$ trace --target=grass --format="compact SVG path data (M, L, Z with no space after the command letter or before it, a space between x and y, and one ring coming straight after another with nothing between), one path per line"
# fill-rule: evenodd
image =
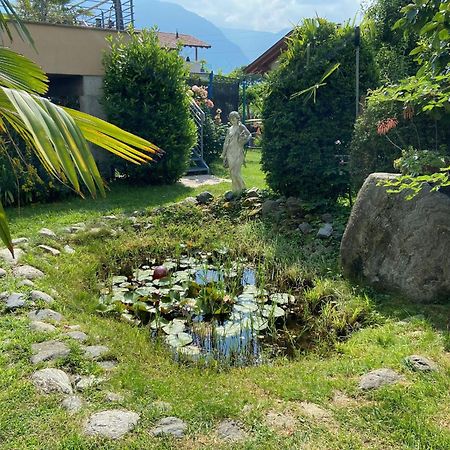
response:
M63 313L67 323L80 325L89 336L89 344L105 344L119 364L116 370L106 375L96 364L86 360L75 343L70 357L58 362L58 366L79 374L92 374L107 377L101 389L92 388L84 395L88 406L72 417L60 407L60 396L38 396L28 378L35 369L29 362L32 343L48 339L48 335L30 333L25 315L0 313L0 449L198 449L376 449L445 450L450 448L450 366L448 330L449 305L411 305L399 298L377 295L350 285L341 279L335 263L336 249L323 246L311 250L311 244L299 237L251 220L234 221L220 215L205 216L193 209L178 216L169 210L149 217L155 226L136 235L125 222L117 227L118 236L96 238L86 235L71 243L78 252L73 255L64 254L56 259L33 250L37 241L36 232L43 226L56 230L75 222L101 221L101 215L159 207L205 190L177 187L113 187L107 198L97 201L73 199L63 204L37 205L9 212L14 237L25 236L32 238L26 261L42 269L47 275L36 283L40 290L58 292L55 309ZM176 252L180 243L206 250L225 245L238 254L261 255L280 264L281 272L293 277L316 279L316 288L308 294L312 301L332 291L341 297L349 291L350 301L358 295L366 295L378 314L377 322L354 333L349 339L339 340L326 352L307 352L292 359L279 358L266 365L225 370L203 369L178 365L163 346L151 340L147 330L95 312L98 295L98 278L109 270L115 271L127 257L137 261L148 256ZM118 407L133 410L142 415L138 427L119 442L84 437L80 430L91 412ZM381 367L393 368L404 376L403 383L362 394L357 387L360 375ZM189 424L187 435L181 440L151 437L149 430L157 420L167 415L178 416ZM216 438L215 427L224 417L242 421L250 436L245 442L230 445ZM403 361L410 354L423 354L438 362L439 371L429 374L418 374L408 369ZM244 175L249 185L265 186L259 169L257 153L250 153ZM292 415L296 426L282 430L269 426L266 417L270 411ZM122 392L126 399L119 405L106 403L104 391ZM324 419L305 412L305 402L316 404L328 413ZM23 291L10 276L0 280L0 290ZM168 415L155 407L154 401L168 401L173 407ZM224 183L207 189L216 194L227 191L230 185ZM336 400L337 391L345 401Z

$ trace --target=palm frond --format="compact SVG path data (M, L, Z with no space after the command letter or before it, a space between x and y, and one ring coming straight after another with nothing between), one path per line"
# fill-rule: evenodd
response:
M15 5L9 0L0 0L0 5L3 10L2 13L0 10L0 30L6 32L10 40L12 40L12 36L10 28L10 24L12 24L16 30L18 34L22 40L31 44L34 46L34 43L30 33L25 25L18 15L15 9Z
M48 89L48 79L46 75L39 66L27 58L5 47L0 47L0 85L9 88L21 90L31 93L40 94L45 94Z

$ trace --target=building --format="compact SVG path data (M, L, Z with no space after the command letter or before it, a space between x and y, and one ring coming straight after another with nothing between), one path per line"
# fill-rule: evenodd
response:
M247 74L257 74L262 75L270 71L276 67L278 60L280 56L287 48L289 39L295 30L293 30L288 33L254 61L245 68L244 71Z

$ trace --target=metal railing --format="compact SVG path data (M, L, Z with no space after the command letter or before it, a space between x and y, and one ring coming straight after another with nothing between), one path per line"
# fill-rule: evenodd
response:
M191 166L188 171L188 174L201 173L205 173L209 174L209 168L204 159L204 129L206 117L205 113L199 105L191 98L190 107L190 111L197 128L197 141L195 145L192 150L191 162Z

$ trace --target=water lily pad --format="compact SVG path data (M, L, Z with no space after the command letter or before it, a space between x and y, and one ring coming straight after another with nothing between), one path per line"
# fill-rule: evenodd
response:
M136 313L136 311L141 311L145 312L154 313L156 312L156 309L153 307L144 302L139 301L133 304L133 309Z
M285 293L276 293L270 296L270 300L274 303L279 304L283 304L281 305L292 303L295 301L295 297L292 295Z
M147 270L138 270L136 274L135 275L135 279L137 279L139 281L144 281L150 279L152 279L151 278L153 274L153 270L149 269Z
M257 311L258 311L258 305L254 303L242 303L234 306L234 311L245 314L251 313Z
M150 328L154 330L157 330L161 328L169 323L170 322L162 317L159 317L150 322Z
M168 269L169 271L177 268L177 266L178 266L176 262L171 260L166 260L162 265Z
M173 347L178 348L183 347L188 345L193 341L192 337L188 334L184 332L181 332L177 334L171 334L167 335L165 339L166 343Z
M128 281L128 278L125 276L114 276L112 279L112 283L115 284L119 284Z
M240 322L228 322L224 324L226 325L216 327L215 330L216 335L220 337L226 337L237 336L241 334L242 330L242 328Z
M141 287L135 290L135 293L143 297L148 297L152 295L158 291L155 287L151 286L144 286L146 287Z
M245 318L241 321L241 325L242 329L245 329L253 331L261 331L268 328L268 321L266 318L257 316L255 317L249 317Z
M270 318L276 318L281 317L285 315L285 311L281 308L279 307L274 304L272 305L265 305L262 311L262 315L265 317Z
M173 319L173 320L163 327L163 331L167 334L178 334L184 331L185 327L185 321L178 319Z

